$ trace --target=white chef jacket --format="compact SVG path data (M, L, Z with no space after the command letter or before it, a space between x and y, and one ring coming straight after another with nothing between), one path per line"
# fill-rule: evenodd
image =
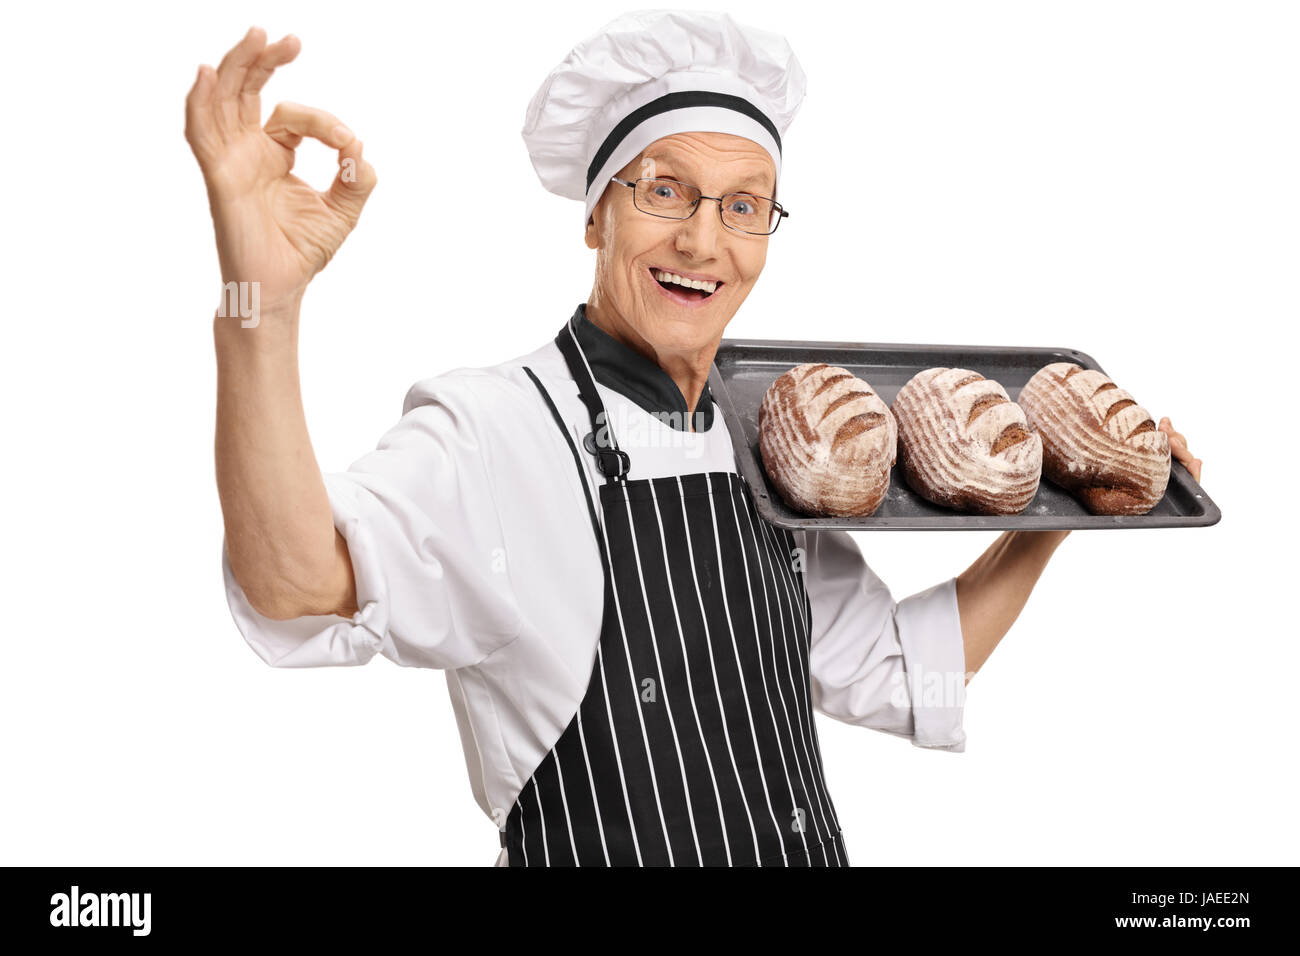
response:
M405 397L402 416L371 451L342 472L323 475L337 529L347 541L355 578L358 612L350 618L326 614L278 622L256 612L233 574L223 540L222 561L228 603L239 631L262 660L277 668L367 664L377 653L400 665L442 669L446 676L476 802L501 828L521 789L577 712L591 676L602 623L604 570L570 446L523 367L529 366L547 389L579 450L592 421L554 339L534 351L494 366L455 369L413 384ZM814 708L837 720L908 738L918 747L964 752L964 651L954 577L896 603L846 531L796 531L811 608L810 675ZM700 404L712 404L709 427L693 433L653 415L658 397L670 394L685 408L674 381L657 366L592 325L602 349L592 369L617 442L631 456L630 480L709 471L738 471L728 425L707 388ZM593 494L604 481L591 454L580 453Z

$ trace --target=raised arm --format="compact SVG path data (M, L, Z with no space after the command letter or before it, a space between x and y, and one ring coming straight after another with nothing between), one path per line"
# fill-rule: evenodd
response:
M1056 549L1069 534L1068 530L1048 531L1006 531L965 571L957 579L957 595L965 653L967 674L973 674L982 666L1022 611L1033 588ZM1158 427L1169 435L1172 454L1199 483L1203 462L1191 454L1184 435L1174 430L1168 417L1163 417Z
M354 226L377 179L355 135L325 111L282 102L262 127L260 90L276 68L293 60L301 46L292 34L269 46L264 31L254 26L214 69L203 64L187 97L185 135L203 173L215 232L224 295L213 324L218 373L215 446L216 474L231 568L252 605L266 617L285 619L308 614L352 614L356 612L355 584L346 542L334 527L330 503L308 434L299 383L297 344L300 304L308 283L330 260ZM318 192L291 173L296 148L308 136L339 150L340 171L326 193Z
M1039 577L1058 546L1070 534L1068 530L1050 531L1006 531L966 570L956 579L956 591L965 651L966 671L969 676L979 670L1022 611Z

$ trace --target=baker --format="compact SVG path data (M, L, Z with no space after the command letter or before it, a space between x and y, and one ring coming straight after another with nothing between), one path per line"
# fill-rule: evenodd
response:
M347 472L321 475L310 444L298 388L296 336L303 291L354 226L377 178L354 134L325 111L282 102L261 126L259 91L275 69L293 59L301 44L291 35L271 45L256 27L214 69L202 66L187 101L186 133L208 187L224 283L258 282L261 314L253 328L218 315L217 478L227 531L221 556L229 604L242 636L266 663L280 668L364 664L379 654L400 665L444 669L476 801L501 831L498 865L678 865L845 866L850 860L820 753L813 713L907 738L920 747L962 752L965 685L1010 626L1064 532L1006 533L968 571L896 603L846 532L796 532L767 524L737 468L729 430L706 379L722 334L761 275L770 238L788 213L777 200L784 139L805 93L805 75L785 40L714 13L656 10L624 15L578 45L546 79L529 104L522 136L544 187L584 204L585 244L597 254L593 290L538 349L491 367L454 369L411 386L399 422ZM290 175L294 151L305 136L337 148L341 172L323 194Z

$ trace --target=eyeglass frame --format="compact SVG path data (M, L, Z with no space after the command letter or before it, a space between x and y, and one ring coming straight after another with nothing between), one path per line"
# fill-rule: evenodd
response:
M788 218L790 214L781 204L774 199L745 192L730 192L721 197L711 197L704 195L698 186L678 180L661 177L641 177L635 180L629 181L616 176L611 176L611 181L634 189L634 207L645 214L674 221L686 221L693 217L699 206L699 202L704 199L711 199L719 203L717 207L720 221L724 227L739 234L758 236L770 236L774 234L783 218ZM661 181L674 182L684 186L688 186L701 194L694 202L690 214L684 217L672 217L646 211L635 204L635 185L642 181ZM748 196L770 202L778 213L775 226L768 233L759 233L738 229L727 224L722 214L722 200L731 195Z

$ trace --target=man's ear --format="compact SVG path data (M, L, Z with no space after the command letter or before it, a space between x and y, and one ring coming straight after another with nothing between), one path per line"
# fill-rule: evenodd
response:
M590 249L594 250L598 249L599 245L596 228L593 216L589 217L586 227L584 239L586 246Z

